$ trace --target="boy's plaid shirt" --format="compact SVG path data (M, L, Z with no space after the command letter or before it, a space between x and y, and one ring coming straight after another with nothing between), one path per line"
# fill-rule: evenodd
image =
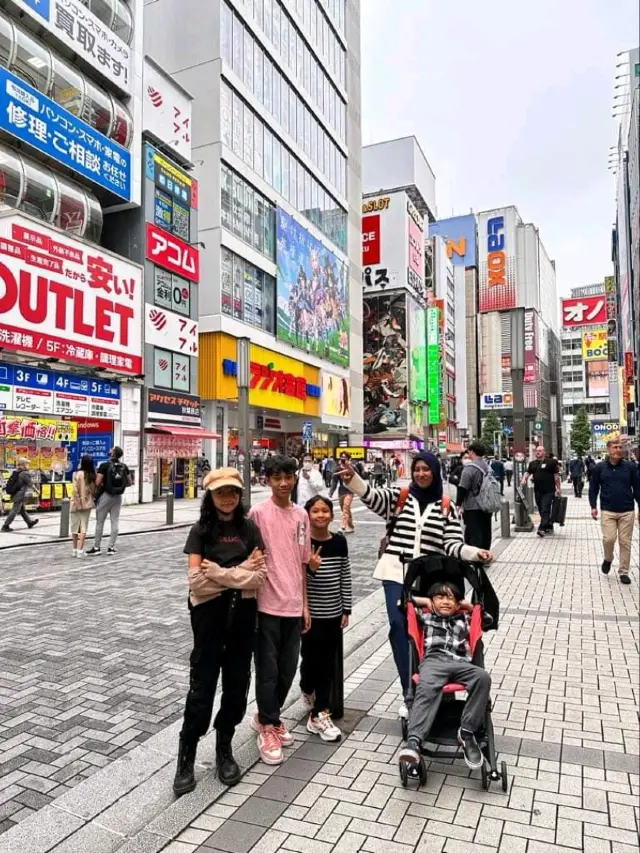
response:
M454 658L460 658L470 661L471 657L469 641L470 614L458 612L449 617L441 616L435 613L424 613L424 656L438 652L442 652Z

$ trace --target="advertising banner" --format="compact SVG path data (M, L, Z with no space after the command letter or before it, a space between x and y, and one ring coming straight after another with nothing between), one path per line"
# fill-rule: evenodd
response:
M442 236L446 241L447 257L456 266L472 267L477 266L477 252L476 219L473 214L462 216L448 218L429 224L429 236Z
M577 298L567 298L561 300L562 306L562 324L564 328L575 328L580 326L602 324L607 320L607 300L606 295Z
M6 132L124 200L130 201L132 189L131 160L130 152L89 125L0 66L0 128Z
M406 293L365 295L363 302L363 327L364 421L364 432L369 435L378 433L407 435L407 411L408 381L406 315Z
M167 193L173 201L190 208L198 209L198 182L184 171L175 166L147 142L144 147L145 167L146 177L158 185L162 191Z
M146 226L146 255L147 259L181 277L195 283L199 283L199 253L198 249L165 230L147 221Z
M524 384L535 384L538 378L537 371L537 315L535 311L531 310L526 310L524 317ZM509 370L511 365L509 361Z
M480 406L481 410L506 409L511 409L513 405L513 394L510 392L499 392L497 393L486 393L481 395L480 400Z
M21 215L10 214L0 218L0 346L8 350L26 352L43 358L48 357L134 375L142 374L142 272L139 267L99 247L84 243Z
M478 217L479 255L479 312L498 311L513 309L517 304L516 279L516 236L515 213L514 209L501 209L482 214Z
M406 202L408 229L408 255L407 284L409 289L416 297L420 303L424 304L426 296L424 284L424 219L408 197Z
M411 350L410 381L410 399L414 402L424 403L427 399L427 351L426 328L426 312L413 299L409 297L409 343Z
M5 415L0 414L0 438L12 440L31 440L35 441L68 442L77 441L77 424L70 420L27 417L9 414Z
M321 400L322 422L328 424L349 425L351 416L351 403L350 384L349 379L322 371L322 395Z
M187 161L191 161L191 124L192 102L185 92L145 56L143 70L143 129L171 148Z
M145 343L158 347L191 356L198 356L198 321L177 314L145 302Z
M35 21L61 40L66 46L122 91L129 95L133 93L132 64L133 50L89 9L83 0L14 0L15 4Z
M582 357L584 362L595 361L599 361L603 359L608 359L608 340L607 327L582 332Z
M586 362L586 375L587 397L591 398L596 397L609 397L608 364L607 360L594 360Z
M380 233L381 229L380 218L380 214L374 214L362 217L362 266L364 267L376 265L380 263L381 254Z
M443 428L446 424L447 418L447 405L446 396L447 380L446 357L445 316L445 299L435 299L434 304L437 308L439 315L438 319L439 323L439 423Z
M350 325L348 272L347 265L284 211L277 207L276 216L277 246L277 337L289 344L345 368L349 365L349 337Z
M437 425L440 421L440 337L439 308L430 306L426 311L427 360L427 383L428 421L429 425Z
M594 449L602 451L606 449L607 441L619 438L621 433L620 428L620 423L615 421L610 422L598 421L591 421L591 429L594 440Z
M201 409L199 396L183 393L179 393L151 388L148 391L148 402L147 413L150 421L166 421L178 424L183 423L191 425L201 425Z

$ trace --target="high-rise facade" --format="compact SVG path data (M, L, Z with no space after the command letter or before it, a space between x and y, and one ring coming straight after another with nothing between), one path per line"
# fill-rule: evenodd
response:
M360 12L357 0L159 0L144 7L147 49L193 97L193 157L200 186L197 241L200 245L199 319L200 351L199 387L205 425L223 437L208 449L214 461L235 463L242 452L299 451L304 442L320 452L336 445L341 438L362 439L362 320L360 262ZM251 340L251 448L239 447L236 346L239 337ZM187 38L175 38L187 21L194 22Z

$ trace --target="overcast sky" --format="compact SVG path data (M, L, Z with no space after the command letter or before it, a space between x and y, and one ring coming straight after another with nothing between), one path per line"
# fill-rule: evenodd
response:
M436 189L439 218L515 203L524 221L535 223L550 257L556 259L559 294L566 294L570 287L599 281L611 272L610 234L615 215L615 184L607 169L608 149L616 137L612 110L616 53L638 45L638 0L539 0L535 2L464 0L362 0L362 61L363 145L415 133L436 176Z

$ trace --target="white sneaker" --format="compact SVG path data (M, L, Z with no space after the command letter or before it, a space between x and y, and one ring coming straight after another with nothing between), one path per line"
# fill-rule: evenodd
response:
M324 742L335 742L341 740L342 733L332 720L329 711L319 713L316 719L310 714L307 724L307 731L312 734L317 734Z
M407 720L409 717L409 712L407 707L404 702L398 707L398 717Z
M82 558L85 554L85 553L84 549L78 549L76 553L77 558Z
M74 558L78 557L78 553L77 549L72 549L72 557Z

